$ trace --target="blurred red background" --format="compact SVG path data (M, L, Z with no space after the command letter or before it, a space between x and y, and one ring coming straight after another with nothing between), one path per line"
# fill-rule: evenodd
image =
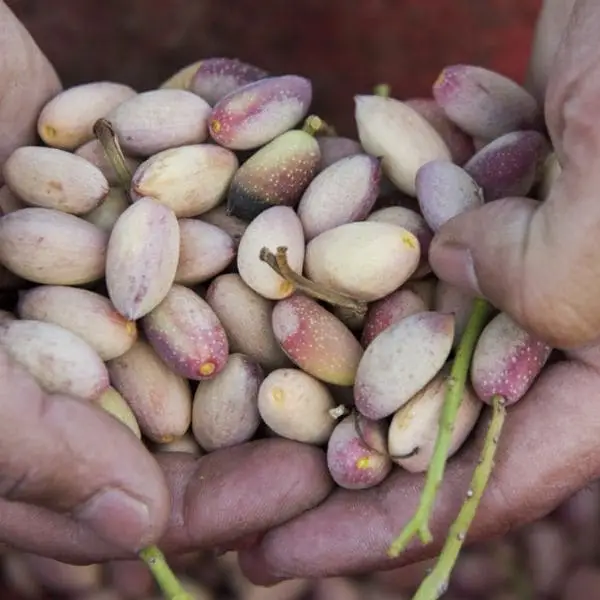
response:
M125 82L139 89L155 86L185 64L211 56L235 56L277 73L295 73L311 77L315 86L317 110L343 131L352 126L353 94L369 91L375 84L384 81L392 85L394 95L401 98L427 94L442 66L458 62L469 62L492 68L518 80L522 79L526 68L534 24L542 0L231 0L224 2L212 0L7 0L8 4L25 24L56 67L66 85L102 78Z

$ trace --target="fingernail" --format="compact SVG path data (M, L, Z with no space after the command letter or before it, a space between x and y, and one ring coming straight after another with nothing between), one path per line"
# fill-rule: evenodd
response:
M77 520L91 528L99 537L112 544L136 552L146 545L143 540L148 534L150 527L150 516L148 507L143 503L122 491L118 489L111 488L103 491L93 497L78 511Z
M450 243L435 243L430 250L429 260L431 267L439 279L443 280L450 284L479 296L483 296L479 286L471 252L468 248Z

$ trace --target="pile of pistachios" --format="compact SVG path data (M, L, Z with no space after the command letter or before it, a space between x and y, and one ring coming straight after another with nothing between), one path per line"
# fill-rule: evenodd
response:
M277 436L325 448L331 477L341 488L364 489L380 484L395 468L428 474L432 490L445 465L467 440L489 403L498 414L526 394L553 350L526 332L507 315L435 278L428 263L428 247L435 232L453 216L507 196L545 197L560 168L544 130L543 116L534 98L516 82L479 66L457 65L444 69L427 98L397 100L385 85L355 97L356 139L338 136L333 124L312 113L313 85L305 76L270 73L236 59L212 58L187 66L157 89L139 92L124 84L107 81L87 83L64 90L46 104L38 118L39 145L18 148L4 163L0 205L0 293L8 303L18 290L17 302L0 313L0 346L49 392L69 394L104 408L155 451L180 448L201 455L264 436ZM417 528L426 542L426 521Z

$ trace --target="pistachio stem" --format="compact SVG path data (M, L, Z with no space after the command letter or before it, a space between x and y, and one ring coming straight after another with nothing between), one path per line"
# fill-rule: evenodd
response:
M422 543L427 544L433 540L429 527L429 522L437 494L443 478L449 450L452 440L453 427L462 402L465 384L476 343L486 323L491 307L487 301L481 298L476 298L466 327L459 344L449 377L433 455L427 473L424 488L422 492L419 505L416 512L399 536L394 540L388 551L390 557L395 558L403 551L414 536L418 534Z
M482 496L486 488L493 468L495 455L506 414L505 402L503 397L496 395L493 399L493 412L478 463L474 471L466 499L462 506L456 519L452 525L445 543L434 568L423 581L412 600L438 600L446 592L451 573L464 543L471 524L474 518Z
M373 91L374 95L389 98L391 93L391 88L390 84L382 83L375 86Z
M312 136L320 135L324 135L328 136L335 135L335 130L322 119L316 115L309 115L305 120L302 127L302 130Z
M95 122L93 129L94 134L102 146L106 156L115 171L120 184L128 196L131 185L132 175L128 167L116 133L108 120L101 118Z
M343 417L349 414L349 409L345 406L341 404L333 408L328 411L330 416L335 420L338 420Z
M193 600L192 595L186 592L175 575L170 568L162 552L155 546L151 546L142 550L139 554L140 558L148 567L161 590L166 600Z
M344 307L354 311L360 315L364 314L367 309L367 304L351 297L325 287L310 280L295 272L289 265L287 258L287 247L281 246L277 248L275 255L268 248L264 247L260 250L259 258L268 265L281 277L294 286L295 289L314 298L322 300L332 305Z

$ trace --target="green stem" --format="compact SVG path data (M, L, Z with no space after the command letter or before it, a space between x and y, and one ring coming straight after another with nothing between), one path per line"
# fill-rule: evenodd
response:
M345 308L359 316L366 314L367 308L366 303L316 283L295 272L289 265L287 258L287 247L281 246L276 248L276 254L274 254L266 247L261 248L259 259L268 265L281 277L293 286L299 292L316 299L322 300L332 305Z
M452 525L449 534L435 566L421 584L412 600L437 600L444 594L447 589L450 576L466 538L467 533L474 518L482 496L485 490L493 468L495 455L506 414L505 401L501 396L493 396L493 415L486 436L478 464L475 468L467 496L456 519Z
M388 555L392 558L396 558L406 547L413 537L418 534L423 544L428 544L433 540L429 527L429 521L434 505L437 493L443 478L449 449L451 445L454 424L461 404L472 357L477 340L486 323L491 307L487 301L476 297L469 320L459 344L448 381L447 389L433 456L427 472L425 484L421 496L419 505L416 512L399 536L394 540L388 551Z
M132 175L128 167L117 136L111 124L108 120L101 118L94 125L93 130L94 134L102 146L106 156L115 171L120 184L128 196L131 187Z
M374 95L389 98L391 93L391 86L388 84L382 83L375 86L373 91Z
M193 600L193 596L184 590L177 578L170 568L162 552L155 546L151 546L142 550L139 555L141 559L145 562L151 572L162 592L166 600Z
M302 130L312 136L332 136L336 135L335 129L318 116L316 115L310 115L303 121Z

